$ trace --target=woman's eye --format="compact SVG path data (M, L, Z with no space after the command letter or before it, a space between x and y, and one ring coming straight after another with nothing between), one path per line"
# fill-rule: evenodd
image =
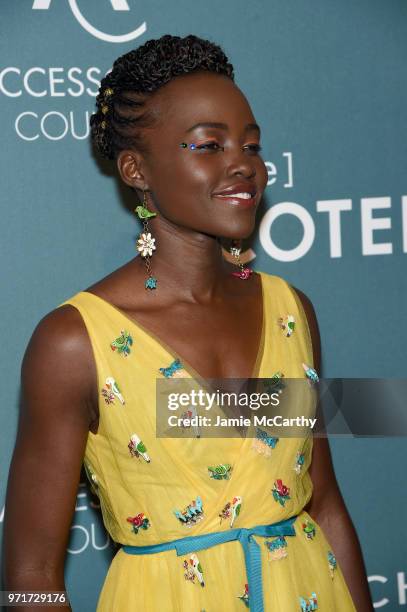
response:
M221 149L221 150L225 149L218 144L219 143L213 142L207 142L209 143L204 143L196 146L197 149L218 150Z
M216 142L209 142L207 143L203 143L196 146L196 149L203 150L219 151L218 150L224 151L225 147L220 145ZM260 152L262 148L259 144L255 143L251 143L243 147L244 150L248 150L251 153L256 153Z
M261 151L262 149L261 145L253 143L254 144L251 144L245 145L245 149L246 148L251 152L257 153Z

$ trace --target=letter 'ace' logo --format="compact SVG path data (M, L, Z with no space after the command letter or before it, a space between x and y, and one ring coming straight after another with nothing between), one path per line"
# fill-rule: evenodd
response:
M103 32L94 27L84 16L78 7L77 0L68 0L69 5L74 16L81 26L89 33L93 36L99 39L107 42L118 43L127 42L136 38L143 34L147 30L146 22L143 22L139 27L132 31L121 35L114 35ZM129 11L130 9L127 0L110 0L110 3L114 11ZM33 0L32 10L46 10L50 8L52 0Z

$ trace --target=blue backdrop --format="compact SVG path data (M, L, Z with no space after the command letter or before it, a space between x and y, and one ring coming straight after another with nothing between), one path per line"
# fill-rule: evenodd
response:
M407 332L403 319L406 303L407 204L405 119L407 104L407 4L402 0L315 0L311 4L295 0L230 0L195 3L185 0L169 3L162 0L28 0L18 3L4 0L1 7L0 68L2 199L3 226L0 258L2 269L1 357L3 385L0 440L0 519L2 523L7 475L14 443L18 413L19 369L26 345L38 319L70 296L134 257L138 224L123 205L123 194L108 164L96 165L88 141L88 123L100 79L119 55L165 33L185 35L191 32L221 44L235 65L237 82L247 96L263 132L263 153L269 169L269 183L259 215L259 234L251 249L254 268L281 275L308 294L315 306L322 335L324 375L330 377L405 377ZM406 441L402 438L357 439L335 438L331 443L339 483L361 539L376 607L395 612L407 605L407 540L404 517L407 500L405 475ZM76 612L94 609L113 549L100 522L100 514L85 483L80 485L67 558L67 587Z

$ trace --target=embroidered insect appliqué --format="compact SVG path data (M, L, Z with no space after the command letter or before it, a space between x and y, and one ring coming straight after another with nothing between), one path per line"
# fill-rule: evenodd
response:
M257 427L256 428L256 436L253 440L251 448L260 454L267 456L271 456L271 449L275 448L280 438L270 436L267 432Z
M289 495L290 489L285 485L283 483L281 479L277 479L274 483L272 493L274 500L284 506L287 500L291 499Z
M317 598L316 593L312 593L310 598L306 599L302 597L298 598L300 599L301 612L311 612L317 610L318 608Z
M184 574L185 580L190 581L195 584L195 579L203 587L205 586L202 567L196 554L192 553L188 560L183 560Z
M221 464L211 467L210 465L208 468L209 476L216 480L227 480L230 478L232 467L230 464Z
M224 507L219 515L221 524L224 519L230 519L230 527L232 527L234 522L239 515L241 510L242 501L242 497L236 495L232 500L232 501L227 503Z
M141 456L146 462L150 462L151 460L148 454L147 455L147 450L145 446L141 440L137 435L138 434L133 434L130 439L128 446L131 456L139 458Z
M287 544L286 540L284 536L279 536L274 539L270 541L265 541L265 546L268 548L270 555L269 554L271 560L280 560L287 557Z
M315 369L308 365L302 362L302 366L304 370L305 374L305 375L309 380L311 384L315 384L319 382L319 377Z
M110 346L113 351L117 351L117 354L122 355L126 357L130 354L131 350L131 346L133 345L133 340L131 334L125 330L121 330L121 335L111 342Z
M284 378L284 374L280 371L276 371L271 377L264 381L263 385L267 393L271 394L276 393L281 394L285 386L282 380Z
M139 514L133 517L128 517L127 520L132 526L132 530L136 535L141 530L147 530L151 525L150 521L149 520L143 513L139 513Z
M204 513L203 509L202 500L199 496L182 510L175 509L174 512L175 515L181 523L183 525L187 527L191 527L204 518Z
M168 367L159 368L160 373L164 375L166 378L173 377L179 378L186 377L187 374L182 364L179 359L175 359Z

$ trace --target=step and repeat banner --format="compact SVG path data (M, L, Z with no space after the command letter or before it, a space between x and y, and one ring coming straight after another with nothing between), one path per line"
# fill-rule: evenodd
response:
M231 0L203 2L148 0L3 0L0 9L1 206L2 216L1 249L2 286L1 349L2 387L0 443L0 522L2 526L8 470L14 445L18 415L20 367L25 348L37 321L63 301L133 258L139 227L111 164L94 159L89 142L89 122L100 80L118 56L151 39L167 33L183 36L192 33L221 44L235 67L236 81L248 98L262 130L263 155L270 177L258 218L258 230L245 255L254 268L282 276L309 295L318 316L322 338L324 377L403 378L406 372L407 150L406 125L407 91L407 3L403 0L315 0L311 3L300 0ZM338 480L363 548L375 607L390 612L407 608L406 437L339 437L330 440ZM115 548L102 526L98 505L84 480L80 484L67 554L66 582L75 612L93 610Z

